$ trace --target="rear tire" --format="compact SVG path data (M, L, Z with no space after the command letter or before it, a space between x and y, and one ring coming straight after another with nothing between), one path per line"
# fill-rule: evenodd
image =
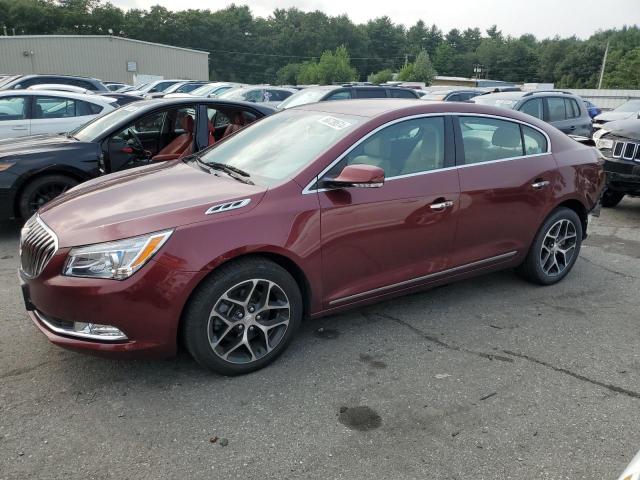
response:
M568 208L560 207L553 211L547 218L536 235L525 260L518 268L518 272L528 280L541 285L552 285L562 280L572 269L579 255L583 236L583 230L581 220L576 212Z
M22 192L18 201L18 211L21 217L25 220L29 218L41 207L61 194L78 184L78 181L66 175L54 174L56 175L47 175L37 178L26 185Z
M613 208L617 206L623 198L625 194L621 192L614 191L607 188L603 193L601 199L601 203L602 207L607 208Z
M195 360L204 367L223 375L236 375L248 373L259 369L274 361L288 346L301 322L303 310L302 296L295 280L284 268L269 260L255 257L238 260L222 266L200 285L187 306L183 319L183 335L185 346Z

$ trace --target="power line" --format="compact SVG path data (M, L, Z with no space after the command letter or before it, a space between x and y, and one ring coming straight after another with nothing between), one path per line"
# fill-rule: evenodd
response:
M213 55L220 53L226 54L241 55L248 55L266 57L292 58L307 59L318 58L322 55L305 56L299 55L289 55L275 54L259 53L245 52L233 51L215 50L209 53ZM404 59L406 55L398 55L400 56L395 56L383 58L379 57L350 57L350 60L383 60Z

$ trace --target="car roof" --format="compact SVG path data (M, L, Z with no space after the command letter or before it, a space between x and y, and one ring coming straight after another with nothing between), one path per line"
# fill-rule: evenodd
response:
M512 119L534 125L542 129L548 129L549 125L542 121L530 116L514 110L471 103L426 101L422 99L403 99L381 98L382 99L342 100L305 104L291 108L290 110L297 110L314 111L332 114L354 115L364 117L373 118L391 114L397 117L428 114L442 114L453 113L490 115Z
M137 109L151 110L160 106L165 106L169 107L173 106L188 105L196 103L207 105L217 105L229 107L242 107L259 111L265 115L268 115L278 110L263 103L258 103L221 99L217 98L197 97L192 97L165 98L141 100L126 106L131 106Z
M54 74L49 74L45 73L43 74L31 74L17 75L16 78L25 79L29 78L46 77L54 77L67 78L87 80L97 81L100 82L100 80L94 77L76 75Z
M104 96L93 94L88 94L65 91L49 90L24 90L21 89L17 90L0 90L0 97L11 96L38 96L57 97L68 98L103 104L111 104L113 99L111 101Z

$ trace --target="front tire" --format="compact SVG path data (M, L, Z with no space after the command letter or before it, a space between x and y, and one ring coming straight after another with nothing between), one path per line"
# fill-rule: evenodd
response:
M292 276L283 268L271 261L261 258L247 258L223 265L200 285L187 306L184 317L183 331L186 348L199 364L222 375L239 375L260 369L275 360L287 347L300 324L303 312L300 289Z
M623 198L625 194L621 192L614 191L607 188L603 193L601 199L601 204L603 208L614 208L620 203Z
M562 280L572 269L578 257L580 251L583 235L582 223L577 213L571 209L560 207L552 212L540 228L523 263L519 268L519 272L529 281L542 285L552 285Z
M18 210L21 217L25 220L29 218L41 207L61 194L77 185L78 181L68 176L56 174L54 175L47 175L37 178L26 185L20 196L18 203Z

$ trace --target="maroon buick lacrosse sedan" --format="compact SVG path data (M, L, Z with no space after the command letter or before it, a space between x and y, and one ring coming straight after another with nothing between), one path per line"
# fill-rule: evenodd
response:
M182 159L106 176L80 185L45 206L25 224L21 236L21 278L26 308L35 325L55 344L80 351L115 356L171 356L180 338L198 363L221 374L242 374L268 365L287 347L304 317L317 317L500 269L515 268L533 282L549 286L565 278L575 263L587 231L588 213L597 206L604 178L598 152L573 140L551 126L520 112L466 103L437 103L392 99L324 102L287 110L261 120L200 153Z

